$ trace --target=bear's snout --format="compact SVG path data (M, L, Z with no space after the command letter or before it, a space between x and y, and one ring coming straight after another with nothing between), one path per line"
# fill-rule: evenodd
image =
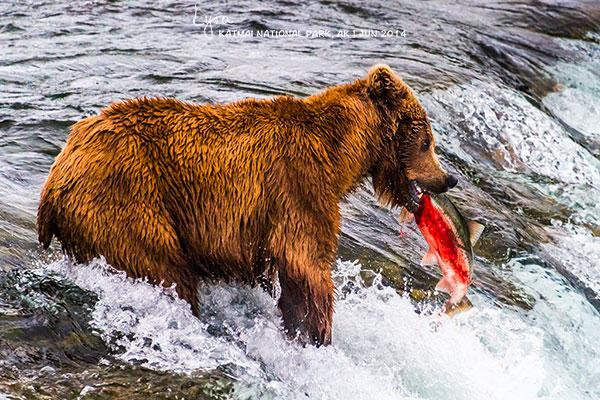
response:
M445 178L443 184L438 186L434 185L429 185L431 186L424 185L428 190L438 194L447 192L449 190L455 187L458 183L458 178L452 174L448 174Z
M450 174L446 177L446 184L448 189L451 189L455 187L458 183L458 179L454 175Z
M444 193L453 188L458 184L458 179L454 175L450 174L444 174L438 179L432 179L429 177L421 179L417 178L415 180L422 189L431 193L438 194Z

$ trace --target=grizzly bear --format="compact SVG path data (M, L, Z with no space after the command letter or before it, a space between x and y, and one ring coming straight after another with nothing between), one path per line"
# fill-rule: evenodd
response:
M196 316L198 312L197 288L200 281L236 281L271 289L278 279L280 296L278 302L286 332L304 343L330 344L335 291L330 272L336 257L340 220L340 201L369 176L381 202L390 206L415 206L414 182L424 190L440 193L457 184L455 178L444 171L435 154L435 143L427 114L411 89L386 65L377 65L362 79L330 88L306 98L283 96L266 99L246 99L227 104L194 104L170 98L141 98L118 102L75 124L61 153L57 157L41 193L38 215L39 240L46 249L54 235L61 243L64 252L82 263L103 255L109 264L135 278L145 277L155 284L168 286L175 284L178 295L189 302Z

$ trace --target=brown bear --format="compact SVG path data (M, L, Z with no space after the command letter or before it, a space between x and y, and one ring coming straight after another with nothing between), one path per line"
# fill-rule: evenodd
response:
M114 103L100 112L75 124L61 153L57 157L41 193L38 215L39 241L47 248L55 235L61 243L64 251L82 263L102 254L109 264L133 277L147 277L151 282L168 286L175 283L179 296L190 303L194 312L198 315L197 288L200 280L237 281L271 288L277 278L280 285L279 305L286 333L307 343L330 344L334 296L331 268L335 260L340 226L339 202L368 176L372 177L374 189L382 202L391 206L415 205L409 182L416 182L422 189L438 193L456 185L456 179L442 169L435 154L435 142L426 112L409 87L386 65L373 66L366 77L305 98L282 96L269 99L245 99L229 104L194 104L170 98L141 98Z

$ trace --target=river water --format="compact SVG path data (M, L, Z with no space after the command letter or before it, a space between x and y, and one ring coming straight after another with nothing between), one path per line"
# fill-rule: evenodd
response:
M1 3L0 14L0 398L374 399L600 399L600 6L599 2L427 1L257 2L139 2L75 1ZM443 165L460 177L460 185L450 194L465 215L488 226L478 247L474 283L468 292L474 308L451 319L438 315L443 298L430 292L440 275L436 268L418 266L427 245L413 225L399 227L396 211L378 207L368 181L344 202L339 257L334 272L338 292L332 346L326 348L300 347L282 336L276 302L258 289L220 285L200 287L202 317L197 320L171 290L156 288L113 271L100 259L86 265L75 265L61 256L58 244L45 253L36 246L35 217L40 188L54 159L65 142L71 124L120 98L159 95L199 102L226 102L241 98L291 94L301 96L363 76L372 64L389 63L417 92L433 121Z

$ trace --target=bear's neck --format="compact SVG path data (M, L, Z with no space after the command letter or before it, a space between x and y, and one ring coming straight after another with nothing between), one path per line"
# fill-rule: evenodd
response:
M380 129L381 121L375 106L369 97L365 81L359 80L351 84L337 86L320 93L305 100L314 113L315 129L314 133L322 138L331 163L328 173L331 183L342 198L358 186L367 176L370 169L377 161L382 143Z

